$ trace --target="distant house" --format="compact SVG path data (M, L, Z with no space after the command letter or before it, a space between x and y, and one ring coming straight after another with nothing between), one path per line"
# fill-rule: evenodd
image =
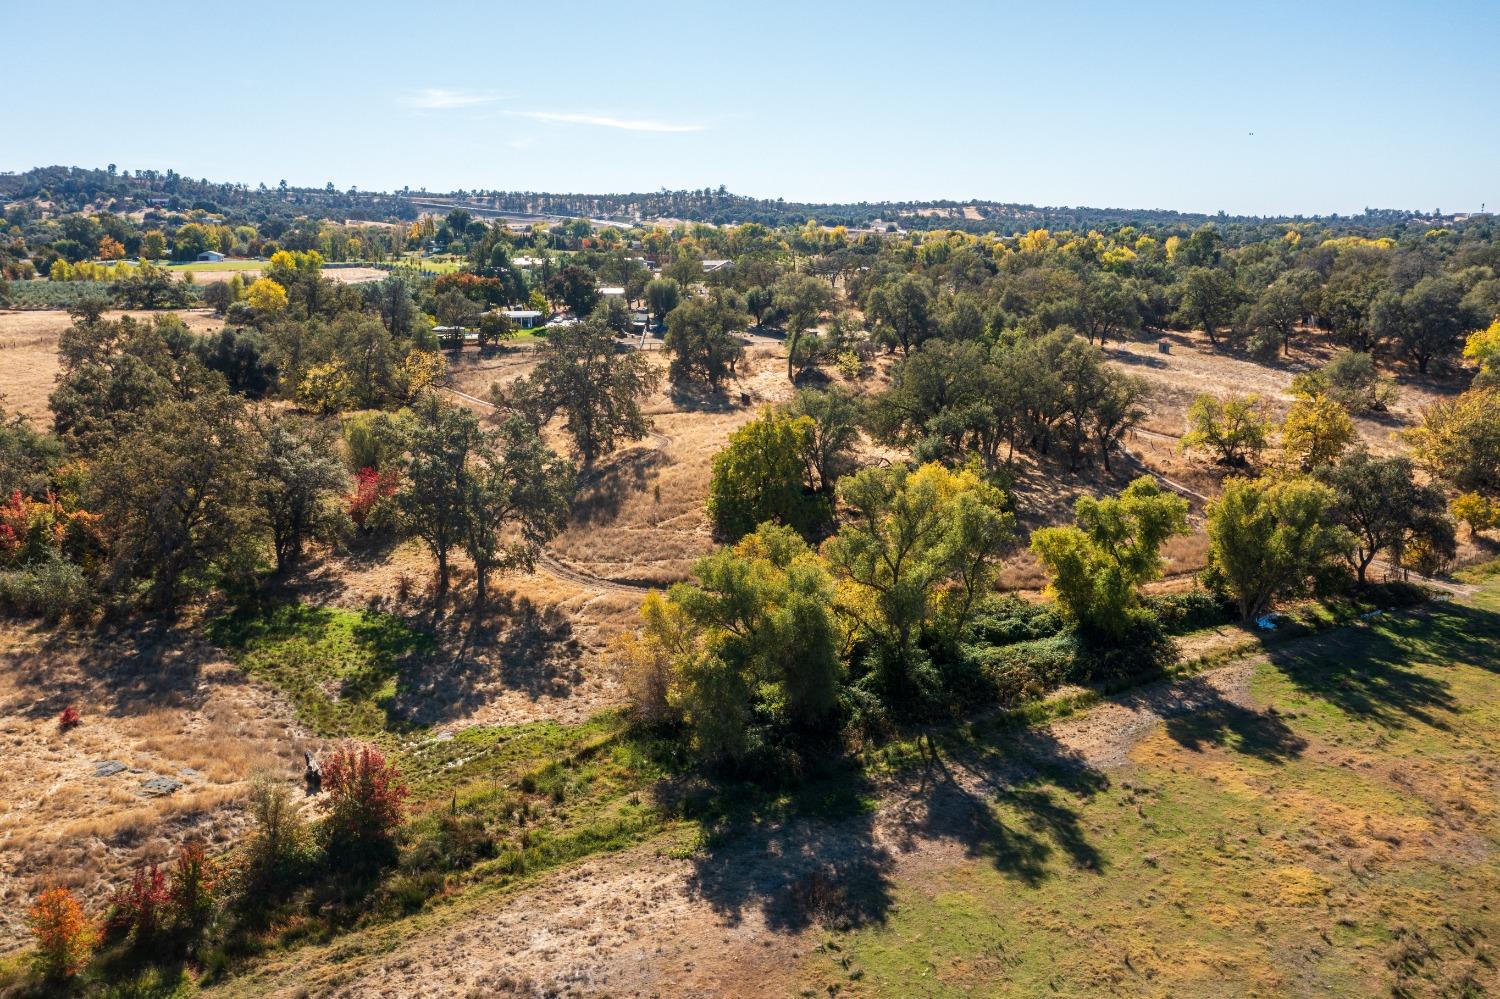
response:
M543 313L533 310L504 310L500 313L511 321L519 329L533 329L538 325Z
M604 297L618 297L623 298L625 294L625 288L616 286L602 286L598 288L598 293Z
M199 254L196 259L201 262L218 262L225 260L225 255L216 251L208 250Z
M722 259L706 260L702 260L702 266L704 273L711 273L732 268L733 264L732 260Z
M543 264L543 259L531 256L519 256L512 259L512 263L516 266L524 269L538 267Z

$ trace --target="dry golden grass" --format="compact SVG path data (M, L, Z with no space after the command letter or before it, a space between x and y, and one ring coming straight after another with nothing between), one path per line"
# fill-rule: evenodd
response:
M47 401L60 370L57 347L61 334L73 322L66 311L46 310L42 311L0 311L0 394L7 409L28 416L40 426L51 426ZM216 331L223 322L209 310L179 310L177 314L196 332ZM110 319L128 315L139 317L152 315L148 310L130 310L105 313Z
M10 626L0 628L0 748L7 762L0 770L0 953L17 947L25 938L21 917L27 900L45 883L63 883L97 899L136 862L167 860L183 839L199 837L216 849L228 846L245 821L237 805L253 772L264 769L293 778L300 772L300 748L316 745L294 721L286 704L182 630L156 628L90 633ZM155 775L183 782L175 793L151 798L142 785ZM56 716L70 703L82 712L82 725L60 732ZM107 777L94 776L97 762L115 760L130 769Z

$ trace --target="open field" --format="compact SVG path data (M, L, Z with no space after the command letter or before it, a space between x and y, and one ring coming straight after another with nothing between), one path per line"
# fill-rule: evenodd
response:
M43 883L63 883L96 898L139 861L162 859L186 838L201 838L217 849L226 849L245 823L237 804L255 770L293 773L303 747L317 748L280 695L253 680L187 629L162 626L93 632L49 631L42 627L0 626L0 737L7 763L0 771L0 953L24 941L24 904ZM60 732L57 715L71 704L83 714L82 725ZM181 786L157 791L147 784L161 777Z
M190 272L197 276L207 273L220 273L231 274L235 272L252 271L258 273L265 265L265 260L241 259L226 259L219 261L194 261L183 263L171 263L164 265L170 270L176 272Z
M66 311L0 311L0 393L8 410L28 416L43 426L50 426L47 400L60 369L57 354L59 338L72 322ZM192 330L200 333L216 330L222 326L222 320L207 309L175 310ZM151 315L146 309L106 312L108 318L130 315L140 318Z
M228 280L237 274L248 280L258 277L265 265L261 261L223 261L175 265L170 269L190 271L196 283L201 284ZM381 280L389 272L375 267L352 266L348 267L328 267L322 270L322 276L342 283L355 284Z

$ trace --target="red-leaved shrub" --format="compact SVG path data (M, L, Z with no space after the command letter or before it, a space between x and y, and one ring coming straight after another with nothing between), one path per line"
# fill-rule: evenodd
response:
M81 722L81 715L76 706L69 705L58 715L58 726L60 730L66 731L80 724Z
M165 873L156 864L138 866L129 883L121 886L112 894L105 924L105 932L112 940L132 936L138 946L154 939L164 923L169 919L171 898Z
M215 891L219 881L217 864L206 853L202 843L191 841L183 845L171 873L168 891L169 901L173 918L181 928L195 935L208 921L213 911Z
M62 886L44 890L30 909L27 922L36 943L35 961L38 971L48 978L62 978L74 976L86 964L97 937L97 932L70 891Z
M356 473L354 490L346 499L346 508L350 517L362 532L366 528L368 519L379 502L393 495L397 488L398 482L397 475L393 472L379 472L370 467L363 467Z
M329 796L330 810L324 824L329 840L346 845L377 845L389 843L392 832L404 821L404 801L408 792L397 770L377 748L367 745L345 745L336 750L322 765L322 786Z

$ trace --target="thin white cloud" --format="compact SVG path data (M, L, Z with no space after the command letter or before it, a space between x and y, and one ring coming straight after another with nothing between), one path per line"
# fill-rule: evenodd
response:
M632 131L667 133L681 133L703 131L704 125L672 123L648 119L623 118L593 114L538 111L509 111L505 114L545 122L601 127Z
M439 88L426 88L401 98L401 103L407 107L424 110L447 110L467 108L490 104L503 99L502 95L489 92L458 90Z

